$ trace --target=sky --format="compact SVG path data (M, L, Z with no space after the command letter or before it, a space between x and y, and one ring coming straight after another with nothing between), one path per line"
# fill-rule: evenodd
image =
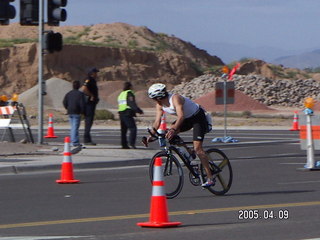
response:
M225 43L241 45L252 47L271 47L286 50L299 50L320 48L320 34L319 27L320 0L314 0L115 0L68 0L67 10L68 18L62 25L88 25L104 23L122 22L138 26L145 26L153 31L175 36L201 47L216 43Z

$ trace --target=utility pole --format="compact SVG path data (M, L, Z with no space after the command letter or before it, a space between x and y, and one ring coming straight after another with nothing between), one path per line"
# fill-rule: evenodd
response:
M43 45L44 25L44 0L39 0L39 30L39 34L38 55L38 144L43 144L43 99L45 83L43 80L43 60L44 50Z

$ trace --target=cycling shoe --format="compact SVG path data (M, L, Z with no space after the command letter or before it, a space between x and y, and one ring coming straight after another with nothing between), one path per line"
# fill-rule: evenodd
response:
M202 187L207 188L215 185L215 180L213 179L207 179L207 181L201 185Z

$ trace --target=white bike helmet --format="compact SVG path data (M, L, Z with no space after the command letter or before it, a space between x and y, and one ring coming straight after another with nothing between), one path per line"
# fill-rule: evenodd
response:
M148 91L148 95L151 99L158 98L163 98L167 96L166 85L159 83L155 84L153 84L153 85L149 87Z

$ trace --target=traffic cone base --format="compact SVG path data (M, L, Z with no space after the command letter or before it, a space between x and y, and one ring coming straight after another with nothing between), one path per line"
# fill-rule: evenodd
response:
M169 227L173 227L181 225L181 222L169 222L167 202L164 186L162 166L162 161L160 157L155 159L154 166L154 174L152 194L151 198L151 202L149 222L143 222L137 223L138 226L145 227L156 227L160 228Z
M143 222L141 223L137 223L138 226L145 227L157 227L161 228L168 227L175 227L181 225L181 222L164 222L160 223L152 222Z
M55 136L53 132L50 132L49 134L48 132L46 136L43 137L48 138L57 138L57 136Z
M151 200L152 202L151 208L150 211L150 220L149 222L145 222L137 223L138 226L145 227L160 227L158 228L165 227L173 227L181 225L181 222L169 222L167 212L168 212L167 207L166 200L166 196L153 196ZM157 210L159 209L163 210L161 211Z
M81 181L79 180L56 180L57 183L62 184L74 183L78 183Z
M81 181L79 180L56 180L56 183L63 184L74 183L78 183Z

